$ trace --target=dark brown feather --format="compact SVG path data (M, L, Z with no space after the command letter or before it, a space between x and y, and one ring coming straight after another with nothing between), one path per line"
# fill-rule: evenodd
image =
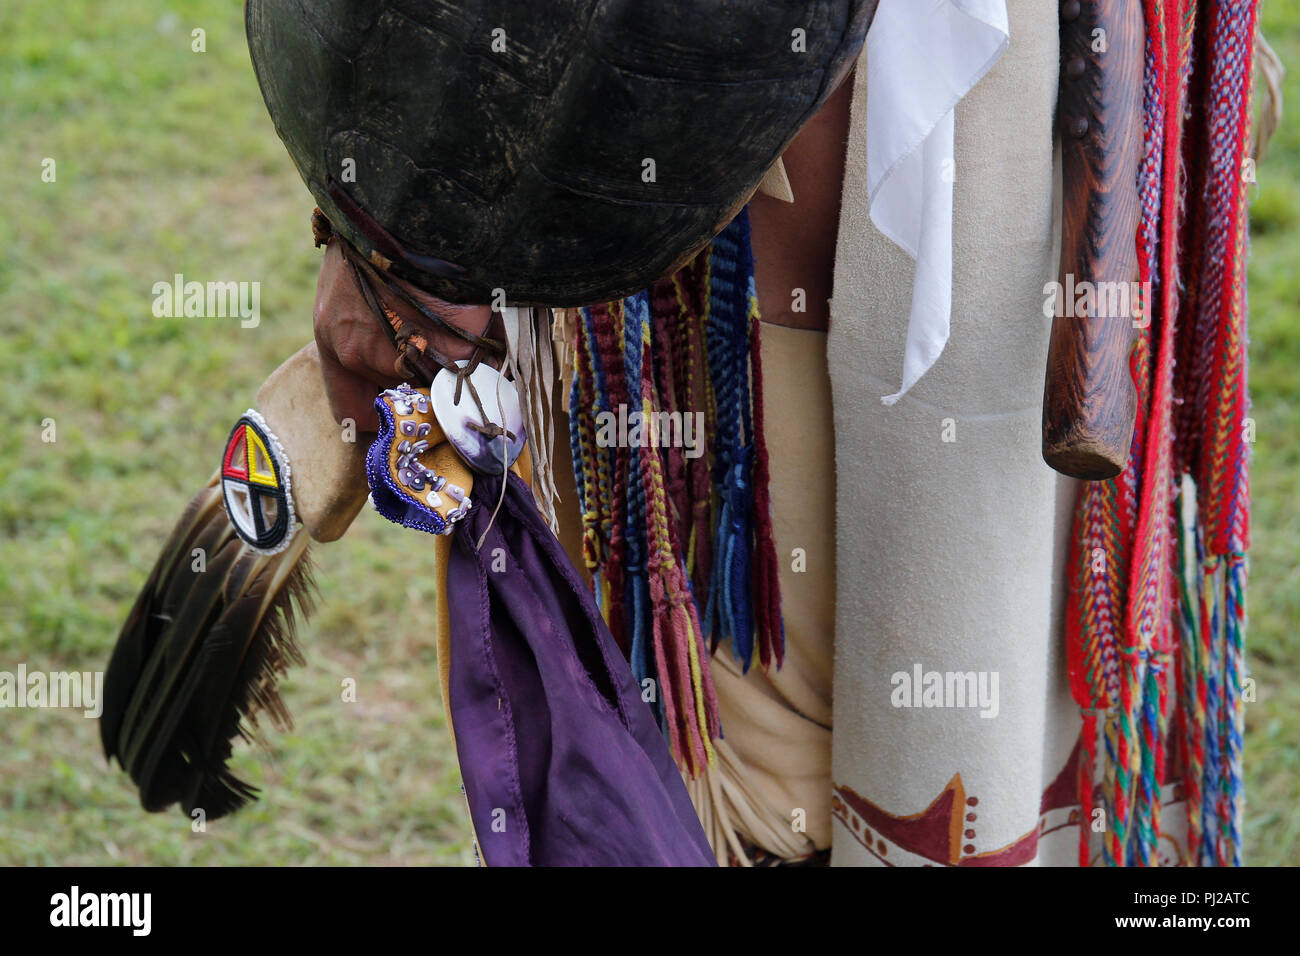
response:
M234 738L256 739L258 712L265 712L277 728L288 729L291 721L277 690L278 678L303 659L295 640L295 611L305 618L311 611L312 587L307 535L300 533L286 550L271 556L252 551L234 532L224 508L216 475L193 499L168 539L121 632L105 677L101 737L107 758L116 758L140 789L142 807L152 813L179 801L187 815L201 807L208 819L219 818L257 797L257 790L228 771ZM204 549L205 570L193 571L195 548Z

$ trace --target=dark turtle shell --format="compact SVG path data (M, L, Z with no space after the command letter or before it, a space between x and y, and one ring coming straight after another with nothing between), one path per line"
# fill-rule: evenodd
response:
M575 305L610 300L639 290L678 267L733 218L767 170L850 69L863 43L876 0L246 0L246 24L252 61L274 125L323 213L366 256L447 301L489 303L500 288L509 304Z

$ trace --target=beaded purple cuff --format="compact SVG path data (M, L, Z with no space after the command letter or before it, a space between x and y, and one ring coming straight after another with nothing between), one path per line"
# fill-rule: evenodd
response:
M380 432L367 454L367 473L372 502L381 515L398 524L440 535L450 533L473 505L467 487L472 487L472 478L445 437L433 413L428 393L403 384L397 388L385 390L376 399L375 406L380 418Z

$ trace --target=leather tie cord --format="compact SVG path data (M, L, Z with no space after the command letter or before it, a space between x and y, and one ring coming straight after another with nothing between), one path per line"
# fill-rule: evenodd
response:
M335 231L328 218L317 207L312 214L312 227L316 247L327 245L333 238L338 241L353 278L365 301L398 352L393 371L404 380L414 380L426 385L432 382L440 367L449 371L457 378L453 401L458 405L463 385L467 387L485 425L470 423L470 427L489 438L504 434L512 440L517 436L489 420L477 391L469 377L488 353L490 357L503 358L507 349L503 342L471 333L452 324L420 303L407 291L374 268L350 243ZM462 366L432 347L426 334L414 325L406 322L381 300L375 289L377 285L406 302L442 330L475 346L475 350L467 364Z

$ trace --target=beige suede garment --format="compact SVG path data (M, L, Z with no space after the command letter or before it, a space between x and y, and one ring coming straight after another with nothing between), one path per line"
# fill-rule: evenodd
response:
M786 646L786 662L780 670L765 671L756 665L744 676L729 648L722 645L712 659L724 738L717 741L718 765L687 784L718 859L746 862L746 843L783 858L795 858L831 846L830 787L831 701L835 592L835 485L830 382L826 362L826 333L765 324L760 328L765 394L765 432L770 455L774 537L778 561Z

